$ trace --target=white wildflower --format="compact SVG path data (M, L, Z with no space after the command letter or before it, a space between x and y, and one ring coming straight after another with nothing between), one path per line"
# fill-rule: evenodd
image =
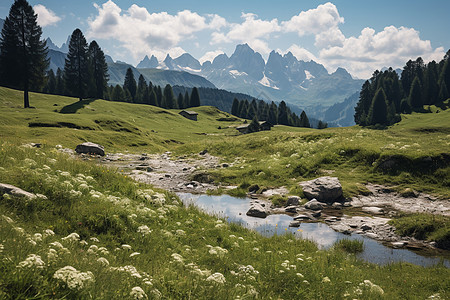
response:
M146 235L151 233L152 232L147 225L141 225L143 226L139 226L137 230L137 232L143 234L141 235Z
M427 299L442 299L440 293L435 293L437 294L434 294L428 297Z
M58 258L58 254L56 250L52 248L50 248L48 253L47 255L47 259L49 264L56 261Z
M137 270L134 266L130 265L126 265L128 266L114 268L114 267L109 268L114 271L117 271L124 272L128 273L133 277L141 279L142 277L142 276Z
M69 172L63 171L64 172L60 172L59 175L63 177L71 177L71 174Z
M215 273L207 277L206 281L211 282L218 284L223 284L227 281L226 280L223 274L219 273Z
M360 283L360 286L364 286L368 288L369 288L370 292L380 294L380 295L384 294L384 290L379 286L375 284L374 284L369 280L364 280L363 283Z
M94 242L98 242L96 243L100 242L98 238L94 237L92 237L91 236L90 241Z
M301 281L305 284L309 285L310 284L309 281L305 280Z
M45 265L44 261L43 261L39 255L33 254L29 254L27 258L23 261L19 263L17 267L20 268L32 268L43 269Z
M92 245L88 248L87 253L90 254L95 254L98 250L98 246L94 245Z
M34 239L28 238L27 237L27 241L33 246L36 246L37 245L36 241L32 240Z
M143 284L150 286L154 285L153 284L152 279L145 278L143 281Z
M89 186L87 185L88 184L82 183L78 186L78 189L82 191L86 191L89 190Z
M62 239L63 241L67 241L72 242L79 241L80 239L80 238L79 234L78 234L74 232L63 238Z
M133 299L146 299L148 298L146 294L142 288L140 287L133 287L130 293L130 297Z
M14 220L7 216L3 215L2 216L2 217L7 223L12 224L15 222Z
M37 193L36 196L38 200L48 200L48 197L42 194Z
M220 223L221 224L217 224L216 223L215 228L221 228L226 227L226 224Z
M55 235L55 234L51 229L47 229L45 230L44 231L43 236L46 237Z
M304 275L300 273L296 273L296 276L302 278L304 278Z
M43 241L42 240L43 237L41 233L35 233L33 236L33 240L37 242Z
M13 230L17 232L16 233L20 235L24 235L25 234L25 230L23 228L19 227L13 227Z
M97 262L101 264L101 265L105 267L108 266L109 266L109 262L106 258L102 257L101 257L97 259Z
M84 240L81 240L79 243L81 244L79 245L86 246L88 245L88 242Z
M126 250L130 250L133 248L131 246L127 244L123 244L122 246L121 244L122 249Z
M212 255L216 255L220 257L221 257L225 256L228 252L228 250L220 247L221 246L212 247L214 246L208 245L206 246L209 248L210 248L208 252Z
M78 197L82 196L82 192L81 191L73 190L73 189L69 191L69 194L70 196L75 198Z
M236 238L236 236L234 235L229 235L229 238Z
M106 249L108 248L103 247L99 247L98 250L98 252L102 255L108 255L109 253L110 252Z
M141 254L138 252L134 252L132 253L131 253L129 257L133 257Z
M95 179L91 176L86 176L85 179L90 182L95 182Z
M59 242L55 241L55 242L50 243L50 245L55 247L59 249L63 249L65 247Z
M331 282L331 281L329 277L325 277L322 279L322 283L327 283Z
M4 245L2 244L0 244L0 252L1 254L4 250Z
M65 266L65 267L58 269L53 276L53 278L63 281L69 289L76 290L81 290L91 283L95 282L94 276L91 271L83 272L77 271L74 267L70 266Z
M255 248L254 246L253 251L258 252L260 251L260 249L256 247Z
M150 291L150 293L152 297L152 298L156 299L160 299L162 298L162 294L158 289L154 289Z
M173 253L171 256L174 261L176 262L183 263L184 259L181 255L177 253Z

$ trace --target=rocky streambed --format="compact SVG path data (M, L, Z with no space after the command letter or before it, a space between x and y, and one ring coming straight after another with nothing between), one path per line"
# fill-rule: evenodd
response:
M262 218L275 214L286 214L292 217L291 227L297 227L306 222L323 222L336 231L345 234L359 234L385 243L394 248L427 249L435 249L435 243L397 235L394 227L388 224L391 218L402 212L411 213L429 213L450 216L450 200L439 200L432 196L414 192L408 197L402 196L386 186L371 184L366 186L370 193L347 199L342 198L342 188L337 178L329 177L321 177L301 184L305 195L309 200L305 205L300 197L290 196L285 207L275 207L267 198L274 195L284 195L289 192L284 187L266 191L260 195L248 194L252 201L246 215ZM160 188L179 193L203 194L210 190L218 189L219 185L213 182L205 170L216 168L226 168L232 166L232 163L219 163L219 159L211 155L206 150L196 155L173 157L171 152L156 155L119 153L107 155L100 159L101 164L105 164L124 174L128 175L138 181L148 183Z

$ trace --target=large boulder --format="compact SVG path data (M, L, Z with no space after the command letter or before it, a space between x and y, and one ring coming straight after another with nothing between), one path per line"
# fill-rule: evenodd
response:
M246 214L248 216L256 217L261 218L266 218L268 214L264 204L262 204L258 202L253 202L250 207Z
M303 182L300 183L300 186L302 186L304 195L308 199L316 199L321 202L332 203L342 198L342 187L337 177L332 177L326 176Z
M83 153L86 154L91 154L103 156L105 155L104 148L103 146L90 142L87 142L77 145L75 151L79 154Z
M36 195L32 193L25 191L13 185L0 183L0 194L10 194L10 195L22 198L28 199L32 199L36 198Z

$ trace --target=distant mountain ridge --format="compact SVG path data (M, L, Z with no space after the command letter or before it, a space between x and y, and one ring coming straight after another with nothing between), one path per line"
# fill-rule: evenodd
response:
M208 61L202 64L188 53L174 59L167 55L164 61L160 62L153 55L150 60L147 55L137 66L154 67L160 69L184 71L203 76L219 88L241 93L249 94L265 100L282 100L306 109L319 105L327 107L340 102L360 90L363 80L354 79L345 69L339 68L330 75L324 66L313 61L306 62L301 60L297 60L291 52L281 55L275 51L271 52L266 63L261 55L250 48L248 44L236 45L235 52L229 57L225 54L218 55L212 62Z

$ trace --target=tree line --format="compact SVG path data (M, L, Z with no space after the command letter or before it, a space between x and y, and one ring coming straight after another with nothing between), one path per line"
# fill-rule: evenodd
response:
M198 90L195 86L192 90L190 96L187 90L184 94L180 93L175 97L172 86L168 83L162 90L161 86L153 85L151 81L147 84L146 80L141 73L138 79L138 82L136 82L132 69L128 67L123 86L119 85L109 87L106 97L107 100L116 101L145 104L156 106L168 109L177 109L175 108L183 109L191 107L196 107L201 105L200 95Z
M310 128L310 122L304 110L300 115L300 117L291 111L284 101L281 101L279 105L275 104L272 100L270 104L261 100L258 101L254 98L250 103L247 99L241 100L234 98L231 110L231 114L238 117L252 120L255 119L262 121L267 121L274 125L278 124L283 125L299 127L305 127ZM326 127L324 123L320 121L322 129Z
M400 76L391 68L385 71L375 71L370 79L364 83L360 92L359 101L356 106L354 116L356 124L363 126L376 125L386 126L391 125L401 120L400 113L408 114L414 111L423 111L423 105L435 105L441 103L449 98L450 76L450 67L449 65L450 49L439 63L432 61L426 65L420 56L415 61L409 60L404 67Z

